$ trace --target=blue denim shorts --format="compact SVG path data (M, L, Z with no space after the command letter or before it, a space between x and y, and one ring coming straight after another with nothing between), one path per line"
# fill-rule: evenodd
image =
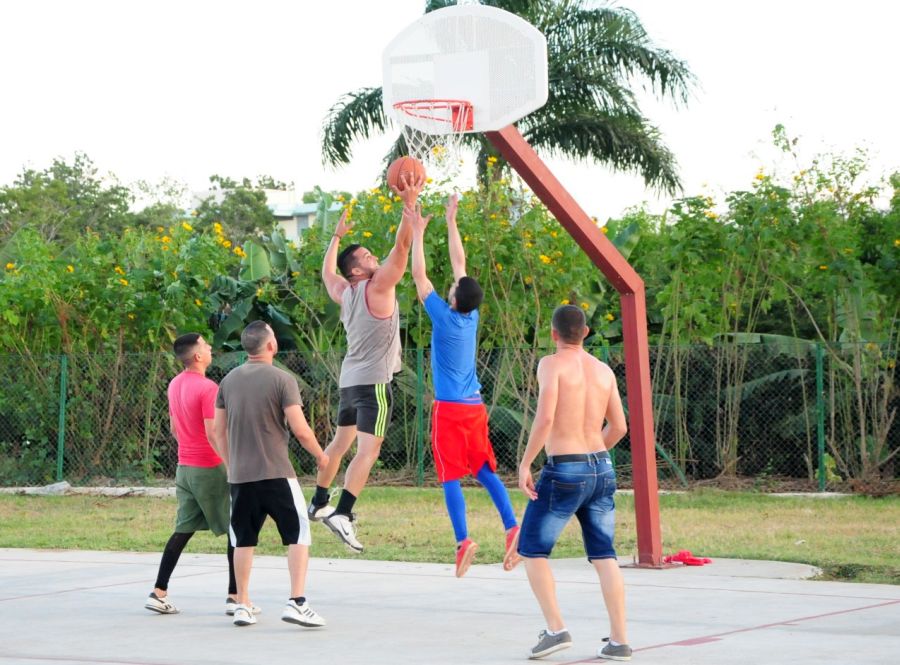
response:
M562 531L574 514L581 526L585 551L589 561L617 557L613 546L615 519L615 505L616 477L608 452L579 455L548 456L536 486L538 498L528 503L522 522L518 550L521 556L529 558L548 558Z

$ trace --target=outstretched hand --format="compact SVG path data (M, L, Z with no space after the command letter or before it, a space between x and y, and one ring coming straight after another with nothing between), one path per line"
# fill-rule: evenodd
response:
M428 224L433 217L432 213L426 216L422 216L421 205L417 205L415 209L415 214L410 219L414 234L424 236Z
M449 196L446 207L446 220L448 224L455 223L457 214L459 195L455 192Z
M404 187L402 190L392 187L393 191L404 201L405 208L409 210L415 210L416 203L419 195L425 183L425 176L414 177L407 173L403 173L400 177Z
M349 208L346 208L343 212L334 231L334 235L338 236L338 238L342 238L348 232L352 229L353 223L349 219Z

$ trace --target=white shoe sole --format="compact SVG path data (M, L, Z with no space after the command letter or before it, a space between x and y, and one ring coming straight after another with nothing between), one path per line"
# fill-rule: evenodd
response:
M562 650L570 648L572 646L572 642L564 642L546 649L539 653L534 653L528 656L530 660L539 659L547 656Z
M292 612L290 613L284 612L281 617L282 621L306 627L313 628L322 627L326 625L323 619L321 623L316 623L304 620L302 617L298 616Z

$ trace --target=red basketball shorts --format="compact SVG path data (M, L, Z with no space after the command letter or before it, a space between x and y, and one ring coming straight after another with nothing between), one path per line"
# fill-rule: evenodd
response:
M441 483L458 479L468 475L477 475L486 462L493 472L497 466L494 452L489 439L488 430L488 416L484 404L464 404L437 400L433 402L432 423L432 449L438 478Z

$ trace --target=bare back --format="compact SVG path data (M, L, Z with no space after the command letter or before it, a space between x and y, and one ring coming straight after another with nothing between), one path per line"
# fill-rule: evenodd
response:
M624 426L625 419L614 372L605 364L580 348L576 349L563 349L543 359L539 371L542 398L546 397L551 402L555 396L552 424L546 444L546 451L549 455L572 454L602 451L608 449L603 435L604 422L608 420L615 427ZM611 442L610 447L615 444L617 440Z

